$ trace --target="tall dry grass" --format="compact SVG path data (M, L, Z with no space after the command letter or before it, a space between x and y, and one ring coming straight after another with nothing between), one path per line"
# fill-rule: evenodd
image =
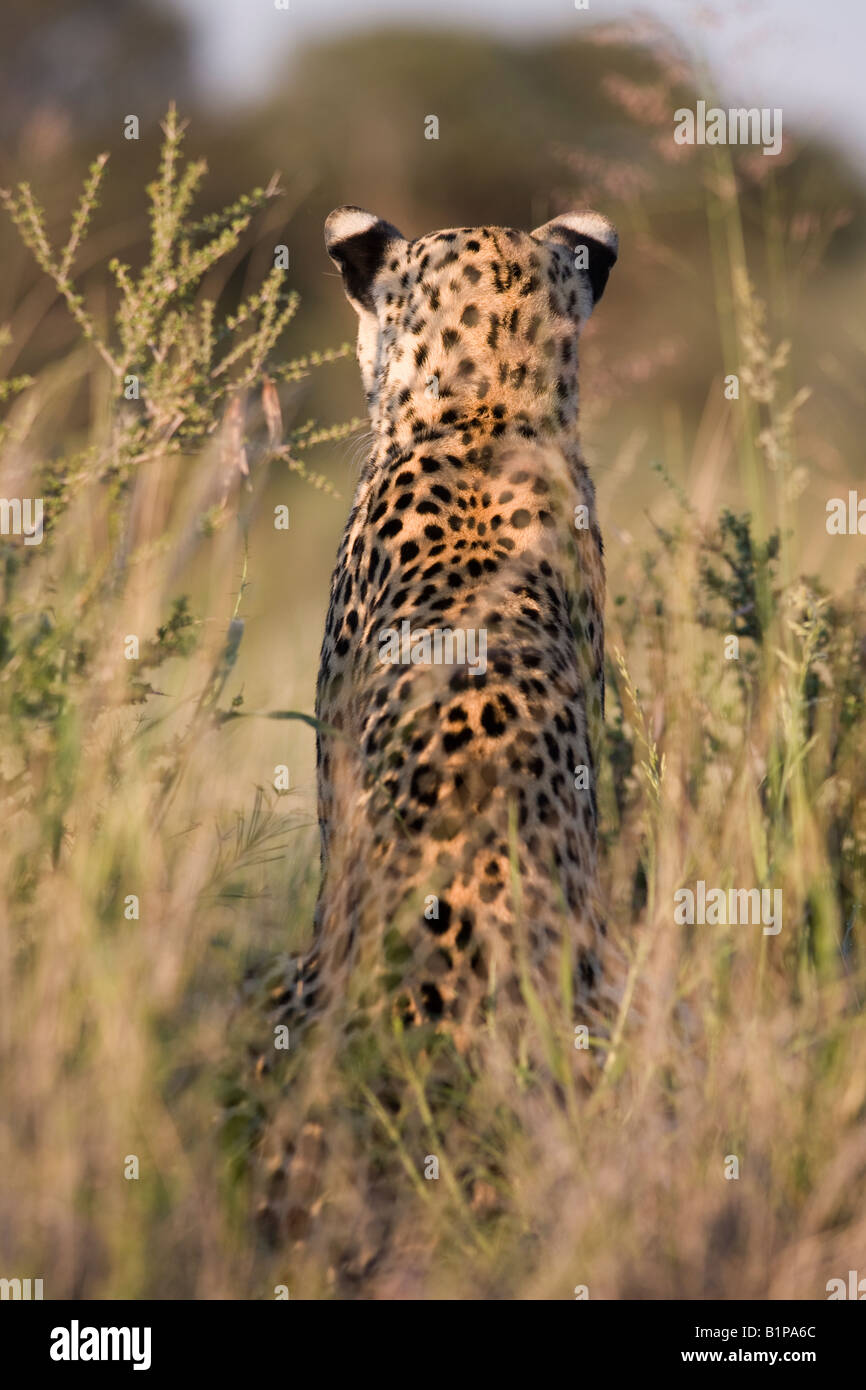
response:
M28 189L5 197L22 234L79 323L84 345L37 377L12 380L2 440L2 495L46 497L47 533L40 547L4 538L0 678L2 932L0 936L0 1274L44 1278L46 1297L270 1298L281 1284L294 1296L569 1297L815 1298L862 1259L866 1205L866 1027L863 1016L864 765L862 702L866 631L862 588L831 594L801 575L795 525L797 384L749 285L734 182L720 177L709 194L722 331L741 367L742 399L734 405L713 385L689 492L659 464L659 505L613 590L609 613L608 743L600 799L609 930L626 965L620 1006L597 1050L597 1080L584 1094L571 1030L526 1008L524 1035L542 1029L551 1069L544 1080L523 1065L524 1049L490 1039L487 1070L472 1080L452 1069L445 1089L426 1049L383 1024L334 1056L334 1040L314 1032L285 1055L274 1050L259 982L309 936L317 868L311 790L278 794L272 778L310 731L281 717L302 709L307 676L289 643L275 651L280 703L249 708L242 623L263 566L274 562L272 502L288 497L279 468L302 475L301 448L349 429L284 428L278 387L336 353L279 364L274 353L296 306L276 272L229 313L221 307L219 265L274 187L203 225L190 220L200 168L181 161L181 131L172 113L151 198L152 256L140 274L115 264L113 321L79 297L73 267L104 171L95 165L65 251L53 249ZM270 1247L253 1223L264 1153L293 1133L312 1102L328 1122L316 1223L303 1242L280 1230ZM676 926L673 894L701 878L711 887L782 889L783 927L774 937L755 926ZM625 451L600 484L601 515L613 514L634 462ZM721 479L740 476L745 511L719 513L714 500ZM128 376L138 377L139 400L124 397ZM439 1180L424 1178L429 1156L439 1159Z

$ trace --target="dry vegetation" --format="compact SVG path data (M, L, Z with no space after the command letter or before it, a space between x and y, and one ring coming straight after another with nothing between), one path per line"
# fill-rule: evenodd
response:
M863 946L866 609L862 587L831 593L803 576L791 505L797 498L796 384L748 283L735 184L721 167L707 199L716 252L718 315L741 368L742 400L728 403L714 382L688 492L657 466L657 504L614 582L609 611L608 747L601 801L609 924L627 966L621 1006L596 1050L599 1076L586 1096L568 1023L526 1010L525 1030L542 1030L551 1075L536 1077L499 1041L473 1085L453 1067L445 1089L426 1049L383 1026L333 1055L333 1040L314 1033L257 1076L251 1061L269 1033L252 983L309 934L317 868L312 791L272 790L299 681L290 649L274 650L280 703L251 710L244 698L244 622L250 589L274 557L272 501L288 497L283 470L295 471L297 488L327 485L301 465L302 450L355 427L284 429L280 387L343 351L275 361L276 348L298 304L276 270L231 315L220 310L220 265L277 189L272 186L197 224L190 207L204 169L181 159L181 132L171 114L151 198L151 256L140 275L113 263L114 309L94 311L76 290L75 264L105 169L95 164L65 249L52 248L30 190L5 195L6 209L78 324L83 344L38 374L6 383L0 494L46 498L47 535L39 547L3 538L0 637L0 902L0 1240L4 1274L43 1276L47 1297L270 1298L281 1283L297 1298L358 1292L365 1296L569 1298L580 1284L594 1297L822 1298L827 1280L862 1265L866 1215L866 1035ZM307 1241L269 1247L253 1227L260 1151L296 1127L312 1098L327 1119L329 1142L318 1219ZM783 929L673 925L674 891L702 877L710 886L782 888ZM635 462L625 451L600 484L605 529ZM717 512L719 481L740 480L744 512ZM373 1263L384 1190L391 1235L388 1256ZM423 1179L425 1155L440 1157L440 1181ZM725 635L739 636L739 661L724 660ZM389 1105L381 1101L386 1077L403 1078ZM739 1158L739 1179L725 1179L727 1156ZM123 395L130 373L139 379L139 399ZM130 1154L139 1158L140 1178L125 1179ZM72 422L86 398L87 430Z

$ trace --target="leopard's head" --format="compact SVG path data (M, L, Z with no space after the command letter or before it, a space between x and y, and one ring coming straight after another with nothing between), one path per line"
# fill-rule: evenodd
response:
M344 206L331 213L325 223L325 247L342 274L345 291L359 319L357 351L368 407L376 427L395 429L408 419L429 425L450 410L456 415L481 401L490 405L507 395L509 410L560 421L577 409L576 344L581 329L601 297L618 253L617 231L605 217L589 210L562 214L530 233L497 227L446 229L410 242L393 225L358 207Z

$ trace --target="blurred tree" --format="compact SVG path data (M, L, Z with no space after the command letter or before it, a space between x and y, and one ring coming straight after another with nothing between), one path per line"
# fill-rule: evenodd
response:
M191 85L189 33L183 21L150 0L77 0L71 4L58 0L3 0L3 42L0 51L0 145L4 164L48 160L97 133L110 121L116 120L119 105L144 120L163 114L172 97L182 102Z

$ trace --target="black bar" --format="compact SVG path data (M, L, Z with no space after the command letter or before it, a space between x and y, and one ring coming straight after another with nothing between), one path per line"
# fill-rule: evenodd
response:
M309 1302L291 1297L267 1302L139 1302L5 1301L0 1304L0 1328L6 1368L14 1364L20 1378L34 1371L61 1382L71 1376L90 1379L99 1374L161 1377L180 1372L260 1379L265 1373L309 1380L310 1373L332 1380L343 1355L352 1376L392 1376L397 1366L387 1361L412 1333L414 1317L404 1305L393 1307L321 1304L317 1313ZM488 1379L499 1363L515 1374L514 1355L549 1373L563 1361L562 1374L583 1378L589 1371L614 1377L637 1370L650 1376L677 1368L698 1373L712 1366L731 1372L758 1365L769 1372L797 1365L818 1373L823 1381L861 1369L866 1322L861 1309L842 1306L847 1300L812 1302L612 1302L571 1300L561 1316L545 1313L544 1342L522 1339L538 1334L538 1305L510 1311L506 1327L498 1322L503 1311L482 1314L480 1304L459 1313L449 1305L446 1316L459 1320L451 1331L434 1309L424 1305L419 1339L439 1374L459 1373L477 1365ZM409 1357L400 1375L425 1375L424 1358ZM443 1356L444 1337L457 1339ZM95 1349L107 1359L85 1359Z

